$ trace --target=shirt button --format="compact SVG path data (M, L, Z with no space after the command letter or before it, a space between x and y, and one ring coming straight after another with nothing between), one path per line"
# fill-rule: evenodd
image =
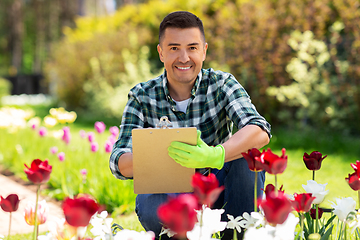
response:
M176 110L175 107L171 107L172 111L175 111Z
M171 98L168 94L167 98L170 100Z

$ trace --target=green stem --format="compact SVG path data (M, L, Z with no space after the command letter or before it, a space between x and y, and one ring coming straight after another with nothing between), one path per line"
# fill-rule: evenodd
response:
M345 221L344 224L344 240L347 240L347 233L346 228L347 230L346 225L347 225Z
M12 212L10 212L9 226L8 235L8 240L10 239L10 234L11 226Z
M316 204L316 233L318 233L319 218L318 213L318 204Z
M313 173L312 180L316 181L315 180L315 170L313 170Z
M254 189L254 212L257 212L257 182L258 174L259 173L255 172L255 176Z
M300 213L299 212L300 216L300 222L301 226L300 239L302 240L303 239L302 234L303 236L304 222L304 214Z
M277 188L278 190L277 185L277 176L275 173L274 177L275 175L275 192L277 195Z
M35 210L35 214L34 229L34 234L33 239L36 240L38 236L38 232L37 229L38 231L37 224L38 224L37 221L38 220L37 217L38 203L40 188L41 185L39 183L38 186L36 193L36 197Z
M233 235L233 240L237 240L237 232L236 228L234 228Z

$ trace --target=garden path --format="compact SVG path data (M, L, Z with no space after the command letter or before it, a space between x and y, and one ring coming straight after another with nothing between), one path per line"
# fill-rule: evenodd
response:
M0 194L4 199L10 194L16 194L20 197L19 209L15 212L12 213L11 228L11 235L16 234L30 233L34 231L34 227L29 225L25 222L24 215L24 210L28 201L36 202L36 194L33 187L25 185L15 180L11 177L0 174ZM63 218L63 212L59 203L57 203L52 200L47 199L40 195L39 200L45 199L47 201L49 208L49 213L47 221L51 221L57 218ZM9 228L9 219L10 214L0 209L0 235L8 236ZM40 225L39 230L40 233L48 231L46 224L47 223Z

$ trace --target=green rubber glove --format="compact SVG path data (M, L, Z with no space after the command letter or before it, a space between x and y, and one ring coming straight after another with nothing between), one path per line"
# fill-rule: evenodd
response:
M201 138L201 133L198 129L197 134L197 144L198 145L194 146L180 142L175 141L171 143L171 144L168 148L168 155L181 165L185 167L192 168L214 168L221 169L224 164L225 154L225 150L222 145L218 145L214 147L207 145Z

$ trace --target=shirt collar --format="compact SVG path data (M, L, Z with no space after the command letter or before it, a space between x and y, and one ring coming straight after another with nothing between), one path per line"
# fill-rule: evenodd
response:
M202 70L201 70L198 75L196 79L195 83L191 91L191 95L195 97L196 92L200 85L200 83L202 79ZM164 72L162 76L163 82L162 80L164 92L167 98L169 99L171 98L169 92L167 85L166 69Z

